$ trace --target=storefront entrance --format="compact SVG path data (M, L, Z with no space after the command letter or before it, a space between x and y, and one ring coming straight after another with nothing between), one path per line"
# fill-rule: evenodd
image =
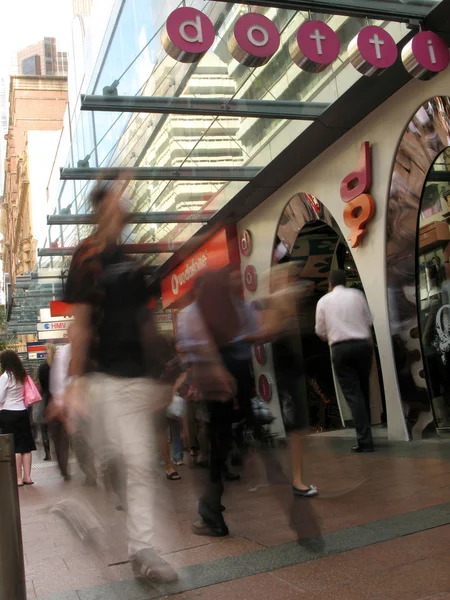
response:
M308 402L310 426L312 430L317 432L334 430L352 425L351 414L334 377L328 345L315 335L315 313L317 302L328 290L328 279L331 270L341 268L347 272L348 285L363 290L360 278L350 251L337 225L323 205L315 198L307 194L297 194L288 204L281 219L275 243L274 264L284 263L294 261L299 264L299 275L305 287L301 311L300 326L301 330L299 344L303 361L297 385L297 393L302 397L306 397ZM371 404L373 424L380 424L384 419L384 403L378 357L376 356L372 378L372 391ZM282 377L277 377L277 384L279 395L284 393ZM274 363L277 364L276 345L274 351Z

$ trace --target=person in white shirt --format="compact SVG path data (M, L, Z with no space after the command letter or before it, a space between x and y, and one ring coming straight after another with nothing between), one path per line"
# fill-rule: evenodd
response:
M31 478L32 452L37 449L33 438L29 416L24 399L24 385L27 375L19 356L13 350L6 350L0 354L0 365L2 373L0 377L0 432L4 434L12 434L14 438L18 487L34 484Z
M319 300L316 310L316 334L329 344L334 371L352 413L357 435L357 444L352 448L352 452L372 452L374 448L371 427L369 391L373 351L371 340L372 319L368 305L363 293L359 290L346 288L347 277L344 270L336 270L331 273L329 281L329 288L330 292Z

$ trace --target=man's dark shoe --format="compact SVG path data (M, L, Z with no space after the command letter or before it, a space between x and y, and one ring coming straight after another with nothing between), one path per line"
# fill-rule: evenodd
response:
M192 524L192 529L193 533L200 536L219 537L224 537L229 535L229 531L226 525L220 526L211 526L201 519L199 519Z
M374 446L364 446L356 445L352 447L351 450L354 453L370 453L374 452Z

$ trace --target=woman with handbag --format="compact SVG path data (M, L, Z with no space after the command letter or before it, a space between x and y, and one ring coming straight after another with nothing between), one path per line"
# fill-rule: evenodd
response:
M31 452L37 450L33 437L27 407L37 401L40 397L31 379L27 374L18 354L11 350L5 350L0 355L0 366L2 374L0 378L0 429L3 434L12 434L14 438L17 475L17 483L19 487L33 484L31 477L32 456Z

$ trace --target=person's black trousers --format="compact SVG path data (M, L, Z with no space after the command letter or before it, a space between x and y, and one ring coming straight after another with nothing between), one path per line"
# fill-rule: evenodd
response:
M373 448L373 441L371 427L370 398L370 374L372 365L373 349L371 343L367 340L351 340L334 344L331 348L331 355L335 373L352 414L356 430L358 445L363 448Z
M226 469L226 464L232 441L233 401L231 400L226 402L215 401L211 401L207 403L210 421L209 427L210 437L210 468L199 502L199 514L203 520L208 526L222 528L226 527L221 508L221 500L224 489L222 480L223 474Z

